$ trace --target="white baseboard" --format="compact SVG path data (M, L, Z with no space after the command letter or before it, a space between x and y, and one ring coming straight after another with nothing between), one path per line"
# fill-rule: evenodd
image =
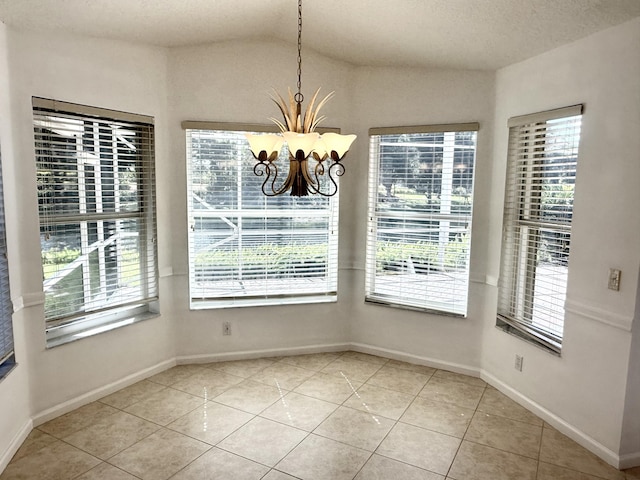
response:
M176 357L177 364L201 363L208 363L225 361L238 360L280 356L288 356L329 352L337 352L351 349L351 343L340 343L338 344L325 344L297 347L271 349L255 350L235 352L226 352L214 354L189 355Z
M130 375L119 380L98 388L57 405L37 414L32 418L33 426L36 427L50 420L103 397L167 369L176 365L176 359L172 358Z
M0 473L2 473L18 450L26 439L29 434L33 428L33 422L29 419L17 433L12 439L7 448L0 459Z
M448 362L427 357L424 357L403 352L359 343L351 343L350 345L352 350L356 351L380 356L396 360L428 366L434 368L441 369L476 377L480 377L481 372L479 368L472 367L456 363Z
M596 455L606 462L616 468L628 468L622 466L622 458L614 452L583 432L532 400L485 371L482 371L481 378L507 396L542 419L556 429L583 447ZM640 453L634 457L636 462L640 457ZM631 458L628 464L631 467Z

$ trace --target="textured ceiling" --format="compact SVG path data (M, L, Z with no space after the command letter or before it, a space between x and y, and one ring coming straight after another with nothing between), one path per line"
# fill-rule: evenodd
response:
M435 67L494 69L517 62L607 28L640 16L640 0L306 0L303 6L303 47L356 65ZM171 47L217 42L231 39L276 38L295 43L297 20L297 2L293 0L0 0L0 21L17 28L62 30L87 35Z

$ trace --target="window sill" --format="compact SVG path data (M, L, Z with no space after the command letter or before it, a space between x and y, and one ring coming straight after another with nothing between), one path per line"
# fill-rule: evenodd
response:
M0 366L0 381L7 377L10 373L17 365L15 361L15 357L12 353Z
M457 318L467 318L466 313L456 312L452 312L438 309L434 307L433 308L423 307L406 304L395 303L390 301L386 301L375 297L365 297L365 303L386 307L396 308L443 316L447 316Z
M73 324L68 326L58 328L54 330L50 330L46 332L46 349L52 348L89 337L107 332L153 318L158 317L160 314L156 312L147 311L133 314L125 318L119 318L108 322L94 323L87 327L83 328Z
M561 345L551 341L547 341L529 331L524 327L507 321L504 317L498 316L496 322L496 328L506 333L518 338L539 348L553 355L560 357L561 355Z

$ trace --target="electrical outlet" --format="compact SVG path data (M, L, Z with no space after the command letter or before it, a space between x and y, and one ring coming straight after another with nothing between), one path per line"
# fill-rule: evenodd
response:
M621 270L617 269L609 269L608 287L610 290L619 291L620 288Z
M231 322L227 321L226 320L223 324L223 335L228 336L232 335L231 334Z
M515 369L521 372L523 368L523 356L521 355L516 354L515 357Z

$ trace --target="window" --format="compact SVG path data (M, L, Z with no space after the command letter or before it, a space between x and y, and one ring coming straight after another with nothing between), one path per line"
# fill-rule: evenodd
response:
M34 126L44 291L47 346L52 346L101 332L145 318L156 310L157 290L153 118L43 99L33 98Z
M571 229L582 106L578 106L509 119L508 167L505 202L501 270L499 287L498 326L556 352L560 351L563 334L564 309L571 238Z
M8 263L7 257L5 227L4 204L3 184L1 168L0 169L0 378L3 378L15 365L15 357L14 353L12 317L13 309L10 295Z
M260 191L264 179L255 175L253 169L255 162L243 133L272 130L266 127L185 122L187 150L189 237L189 280L192 309L335 301L337 297L338 195L329 198L316 195L298 198L289 196L267 197ZM278 161L280 168L288 166L288 151L283 151ZM286 179L286 169L277 178Z
M369 204L365 292L366 301L464 316L467 312L469 261L477 123L457 125L440 125L417 127L379 128L370 130L370 155Z

